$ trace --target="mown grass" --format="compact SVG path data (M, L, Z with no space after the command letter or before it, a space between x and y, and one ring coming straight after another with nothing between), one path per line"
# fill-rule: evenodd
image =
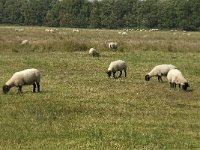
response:
M200 84L199 80L200 72L200 53L200 33L196 32L189 33L177 32L174 33L170 32L128 32L127 36L120 35L114 30L81 30L80 33L73 33L71 29L66 29L62 28L52 34L45 32L43 27L24 27L24 32L15 32L13 27L1 27L0 28L0 84L3 85L11 76L14 72L28 68L38 68L42 72L41 93L31 93L32 87L30 86L23 87L23 93L17 93L17 89L13 88L7 95L0 94L0 149L182 149L200 149L200 116L199 112L200 104ZM176 89L170 89L166 78L163 78L165 83L158 83L156 77L147 82L144 79L145 74L150 71L156 64L169 63L176 65L181 70L191 86L187 92ZM118 79L108 78L105 72L110 62L117 59L121 59L126 61L128 65L128 73L127 78L123 77ZM101 55L100 59L89 57L88 52L90 47L95 47L100 50ZM119 48L117 51L109 50L107 44L110 40L119 42ZM28 45L20 45L20 42L25 39L31 40Z

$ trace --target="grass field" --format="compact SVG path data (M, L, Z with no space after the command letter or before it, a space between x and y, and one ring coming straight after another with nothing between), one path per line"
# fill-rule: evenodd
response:
M32 86L23 86L23 93L18 93L17 88L13 88L7 95L0 93L0 149L70 149L160 149L178 149L182 150L195 149L200 149L200 41L200 32L183 32L179 31L175 32L164 31L152 32L145 32L131 31L125 36L119 35L117 30L87 30L81 29L79 33L73 33L71 29L60 28L54 33L46 33L44 27L24 27L24 32L15 32L16 27L6 26L0 26L0 84L3 86L7 80L11 77L14 72L28 68L37 68L42 72L41 93L32 93ZM187 92L177 89L170 89L167 79L163 77L164 83L158 83L157 78L153 78L148 82L144 80L144 76L156 65L165 63L175 64L182 72L190 85ZM121 59L127 62L128 66L127 77L115 79L107 77L106 71L110 62L119 59ZM88 49L94 47L100 51L101 55L99 59L88 56ZM108 49L108 42L115 41L119 42L119 47L116 51ZM20 42L26 39L31 43L24 45L20 45Z

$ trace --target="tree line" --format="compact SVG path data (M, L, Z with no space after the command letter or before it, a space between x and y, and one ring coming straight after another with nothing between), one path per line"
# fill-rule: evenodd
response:
M91 1L87 0L0 0L0 23L3 24L35 25L42 25L56 27L90 28L106 28L110 29L127 28L151 28L170 29L174 28L193 31L200 30L200 0L99 0L95 0Z

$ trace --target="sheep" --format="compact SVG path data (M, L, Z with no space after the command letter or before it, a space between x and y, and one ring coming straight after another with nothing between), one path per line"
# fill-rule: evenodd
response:
M170 64L161 64L163 65L158 65L153 68L145 77L145 80L148 81L149 81L151 77L156 76L158 77L158 81L160 82L164 82L163 81L161 77L162 76L167 76L168 73L170 69L174 69L178 67L175 66Z
M40 92L40 71L36 69L32 68L34 69L28 69L24 70L14 73L12 77L7 81L3 87L3 92L4 94L8 93L11 88L14 87L18 87L19 92L22 92L22 86L25 85L31 85L32 83L33 87L33 92L37 91L36 90L36 84L37 86L38 92Z
M112 49L117 49L118 45L118 43L116 42L110 42L109 44L109 48Z
M113 76L115 79L115 74L117 71L121 71L120 72L119 78L120 76L121 78L122 72L124 69L125 77L126 77L127 64L123 61L122 60L119 60L111 62L106 73L108 74L108 77L110 77L113 72Z
M15 31L19 32L23 32L25 30L21 28L16 28Z
M159 29L150 29L149 32L159 31Z
M57 30L55 29L45 29L46 32L53 33Z
M74 32L72 33L77 32L81 32L77 29L73 29L72 31Z
M123 31L125 32L120 33L123 35L127 35L127 32Z
M187 81L182 74L180 70L176 69L171 69L168 73L167 78L170 84L171 89L172 88L176 88L177 83L179 86L179 88L181 88L186 91L189 86L188 82Z
M97 56L95 57L99 57L99 52L94 48L90 48L89 53L89 55L92 55L93 57Z
M21 43L21 45L24 45L29 43L29 41L27 40L23 40Z
M45 29L45 32L50 32L50 29Z

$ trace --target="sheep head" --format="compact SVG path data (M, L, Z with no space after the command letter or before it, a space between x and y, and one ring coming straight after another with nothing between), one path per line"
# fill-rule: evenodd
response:
M9 92L10 88L10 86L6 85L4 85L3 88L3 93L6 94Z
M146 81L149 81L150 80L150 76L148 75L146 75L145 78Z

